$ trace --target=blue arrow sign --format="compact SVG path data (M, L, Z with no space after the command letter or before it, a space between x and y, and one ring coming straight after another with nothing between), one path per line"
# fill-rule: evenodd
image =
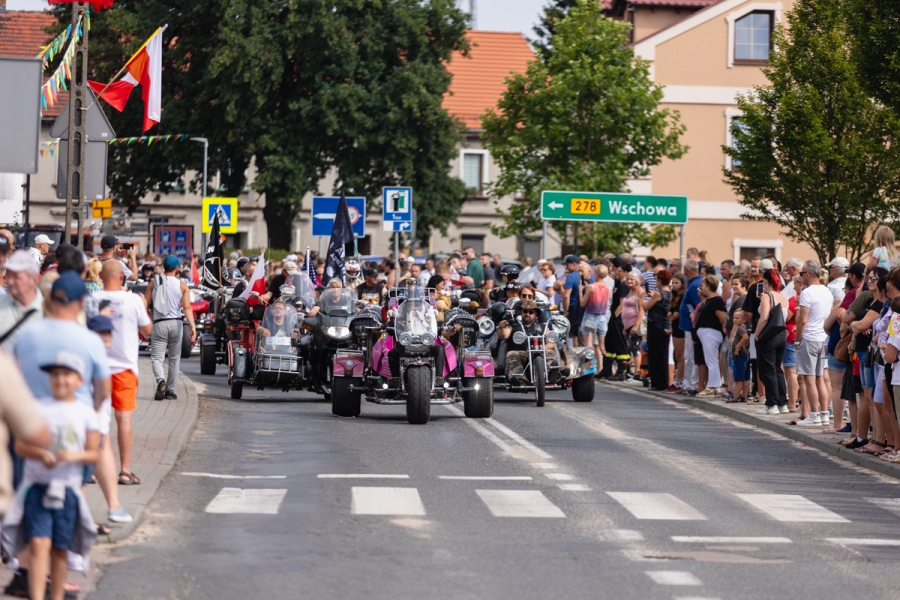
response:
M326 237L331 236L337 209L339 202L339 197L312 197L312 235ZM348 209L353 231L360 238L365 236L366 199L362 197L346 197Z

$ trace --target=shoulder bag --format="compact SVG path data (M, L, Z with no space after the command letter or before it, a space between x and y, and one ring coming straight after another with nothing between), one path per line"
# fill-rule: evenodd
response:
M773 294L768 294L771 304L770 313L767 321L762 331L759 332L758 340L762 343L767 343L786 330L783 310L781 305L775 302Z

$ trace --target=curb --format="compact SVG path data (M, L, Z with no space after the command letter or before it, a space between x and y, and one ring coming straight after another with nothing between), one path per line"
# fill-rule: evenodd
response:
M110 535L101 535L97 537L97 543L114 543L124 540L134 532L141 523L144 511L161 485L162 481L173 468L180 453L186 446L195 427L197 421L199 404L198 396L194 383L181 371L178 380L178 387L183 388L187 418L179 424L169 437L169 441L157 467L151 472L142 478L142 482L139 490L136 496L128 501L127 507L132 514L133 518L132 522L128 523L115 524Z
M621 388L653 397L659 397L723 416L773 432L848 462L893 478L900 479L900 464L890 463L868 454L858 453L819 436L812 435L800 428L783 424L735 409L721 402L715 402L682 395L652 391L646 389L605 382L600 382L612 388ZM784 419L789 415L781 415Z

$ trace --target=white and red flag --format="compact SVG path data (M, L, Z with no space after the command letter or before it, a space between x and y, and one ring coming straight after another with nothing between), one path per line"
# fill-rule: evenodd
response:
M96 10L103 10L109 8L114 4L114 0L87 0ZM48 0L48 3L52 5L57 4L62 4L75 3L83 0Z
M127 71L122 78L105 85L94 81L88 82L92 89L112 106L121 112L124 108L133 88L139 84L142 89L142 98L145 104L145 114L143 128L145 132L160 122L161 116L162 64L162 34L167 26L163 26L158 29L129 60L120 72Z

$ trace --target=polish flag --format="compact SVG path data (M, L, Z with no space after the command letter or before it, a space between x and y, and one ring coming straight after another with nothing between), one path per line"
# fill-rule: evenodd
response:
M114 4L114 0L89 0L89 3L93 5L96 10L103 10L109 8ZM82 0L48 0L48 3L52 5L57 4L63 4L76 3Z
M92 89L112 106L121 112L124 108L133 88L139 84L142 89L142 98L145 104L145 114L143 128L145 132L160 122L161 112L162 43L162 34L167 26L163 26L156 31L130 59L122 70L127 72L120 80L105 85L94 81L88 82Z

